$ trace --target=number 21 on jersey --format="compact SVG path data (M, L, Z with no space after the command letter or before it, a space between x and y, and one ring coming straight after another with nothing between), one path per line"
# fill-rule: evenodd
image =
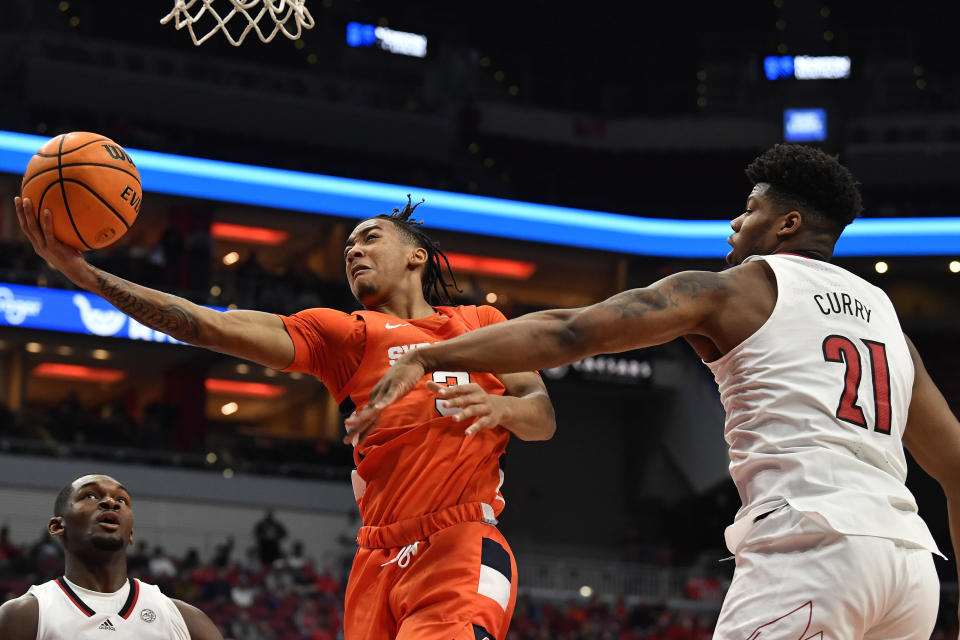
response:
M865 429L869 429L862 409L857 403L862 375L862 363L860 353L853 341L846 337L838 335L830 335L825 338L822 347L824 359L828 362L845 363L846 367L843 389L836 413L837 418ZM861 338L861 340L869 351L874 394L875 418L876 423L874 428L876 432L889 435L891 429L890 384L888 364L885 344Z
M442 385L451 386L464 385L470 383L470 376L468 372L435 371L432 375L433 382ZM441 404L442 399L438 397L435 401L436 410L443 416L451 416L463 410L458 407L442 407Z

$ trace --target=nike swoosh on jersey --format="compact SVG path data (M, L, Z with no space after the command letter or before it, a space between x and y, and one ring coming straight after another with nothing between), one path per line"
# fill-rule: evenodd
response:
M404 323L393 325L389 324L391 323L386 323L385 325L386 329L393 329L398 328L404 326L409 326L409 323Z

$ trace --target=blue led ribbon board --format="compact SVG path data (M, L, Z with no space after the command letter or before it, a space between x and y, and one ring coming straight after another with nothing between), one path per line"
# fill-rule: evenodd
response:
M390 211L405 201L408 193L427 201L419 212L431 228L550 244L641 255L695 258L721 258L730 250L725 240L731 231L727 220L682 220L647 218L540 204L240 164L133 149L127 149L140 170L144 191L356 219ZM913 218L909 219L859 219L847 229L837 245L837 256L952 255L960 253L960 218ZM33 153L48 139L43 137L0 130L0 171L21 174ZM736 211L737 203L731 203L731 211Z
M83 292L0 283L0 326L7 326L58 331L96 336L182 344L170 336L144 326L113 307L100 297ZM210 307L220 311L225 309Z

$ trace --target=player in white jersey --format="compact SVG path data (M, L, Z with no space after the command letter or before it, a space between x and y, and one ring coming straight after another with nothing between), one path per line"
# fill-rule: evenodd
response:
M126 551L133 543L133 521L132 502L128 491L112 477L101 475L86 475L75 480L58 493L48 532L61 541L65 552L65 573L62 577L31 588L26 594L0 606L0 637L4 640L222 640L222 636L206 615L191 605L168 598L156 587L127 576Z
M717 640L928 640L935 623L940 589L931 554L939 552L905 483L904 445L945 490L956 556L960 557L960 425L929 376L911 342L903 335L892 303L880 289L828 262L841 231L862 209L858 185L838 160L808 146L778 145L758 157L746 170L754 186L744 212L731 222L729 269L720 273L683 272L586 308L539 312L411 352L398 361L374 389L369 405L348 421L349 437L363 438L375 425L380 412L431 370L461 370L503 373L558 366L595 354L630 350L684 337L714 373L726 412L725 437L730 446L730 470L744 503L725 535L737 565L714 635ZM438 392L452 406L461 406L463 390L453 387ZM459 418L475 415L467 408Z

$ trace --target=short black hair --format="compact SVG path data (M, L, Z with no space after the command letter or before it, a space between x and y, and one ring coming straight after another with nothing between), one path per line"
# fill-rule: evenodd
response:
M862 212L862 200L858 183L849 170L839 162L838 158L813 147L794 144L777 144L756 158L746 169L746 174L753 184L768 183L767 195L778 204L805 213L812 213L828 226L836 239L843 229Z
M53 515L59 517L64 515L73 492L73 485L77 479L74 479L60 490L55 500Z
M371 219L385 219L394 224L399 231L417 246L428 251L428 258L422 277L422 289L425 300L431 305L440 304L453 305L454 301L450 289L462 294L463 292L458 286L447 257L440 248L439 244L430 238L422 229L423 221L412 218L412 214L423 201L413 204L409 193L408 201L402 209L396 207L391 214L380 214ZM444 276L444 264L450 276L451 282L447 282Z

